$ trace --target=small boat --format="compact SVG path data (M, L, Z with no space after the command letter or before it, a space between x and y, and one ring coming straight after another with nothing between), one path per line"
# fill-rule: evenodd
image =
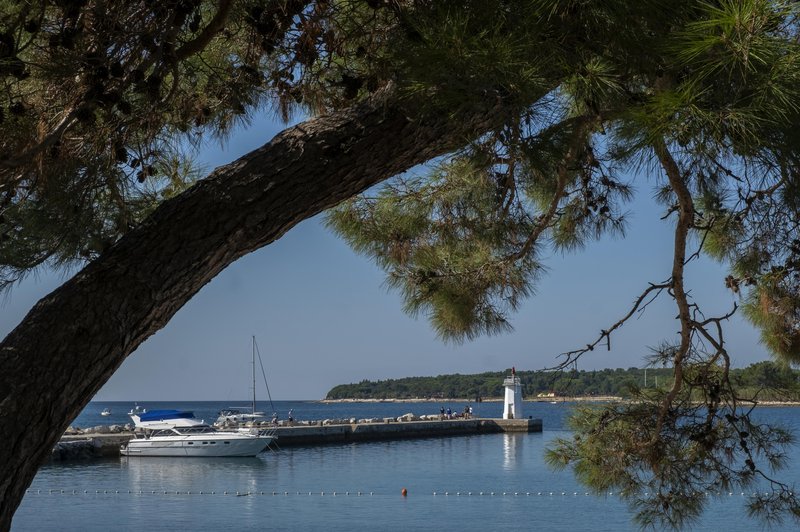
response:
M147 410L142 408L137 404L136 402L134 408L129 411L128 414L130 416L135 415L139 415L147 412Z
M217 419L214 424L217 426L223 426L227 424L237 424L267 421L267 417L263 412L259 412L252 410L248 411L248 407L230 407L220 411Z
M259 430L241 430L229 431L216 429L195 418L192 412L175 410L154 410L146 413L130 415L136 427L136 437L121 446L120 453L126 456L221 457L250 457L255 456L264 450L277 438L273 435Z
M110 416L111 414L111 412L109 408L106 408L102 410L100 414L102 416Z

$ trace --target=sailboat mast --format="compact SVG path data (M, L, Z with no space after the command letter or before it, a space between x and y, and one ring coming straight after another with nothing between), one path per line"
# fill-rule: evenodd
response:
M255 337L253 334L252 339L252 368L253 390L252 413L255 414L256 410L256 385L255 378L256 380L255 371Z

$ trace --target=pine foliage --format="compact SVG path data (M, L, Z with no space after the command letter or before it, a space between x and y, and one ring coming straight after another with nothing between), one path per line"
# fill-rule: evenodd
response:
M288 120L295 112L319 113L346 106L385 85L394 72L380 56L397 41L400 7L381 2L277 0L66 1L42 1L0 2L0 291L44 263L52 267L84 263L99 255L150 213L160 202L191 185L203 171L192 164L193 154L207 137L223 141L234 126L247 122L253 114L267 109Z
M624 235L632 194L653 187L675 229L670 278L647 286L628 314L584 348L564 353L565 368L596 347L657 296L674 299L681 333L654 350L652 362L673 368L672 385L631 405L582 412L575 420L576 441L556 444L551 462L572 467L584 482L599 490L613 485L623 490L644 525L682 527L703 509L689 494L713 486L748 486L756 476L768 480L772 489L751 507L769 520L800 511L791 487L771 480L769 471L781 465L789 435L752 424L748 409L757 399L733 389L723 324L739 307L721 316L706 316L683 275L702 252L731 266L726 281L780 363L800 363L800 133L800 51L797 3L771 0L670 1L588 0L481 0L458 2L423 0L316 0L0 1L0 290L41 265L81 264L97 257L143 220L165 198L179 193L199 177L186 151L204 135L221 138L257 111L267 109L288 120L295 112L322 113L349 106L382 89L414 102L421 121L429 111L458 121L477 105L496 109L497 127L464 139L463 149L342 205L327 218L331 228L387 271L387 284L402 294L407 312L426 316L442 338L458 341L510 329L510 314L534 291L549 253L578 251L591 240ZM641 498L644 487L658 496Z
M559 442L550 453L551 463L571 466L582 481L600 492L611 487L624 491L643 526L681 528L692 522L706 505L695 497L697 490L745 488L765 479L772 489L752 502L751 511L767 519L800 515L792 487L772 480L771 470L780 467L792 438L783 429L755 426L748 413L756 398L733 386L723 324L736 311L709 317L691 297L683 275L702 252L731 266L725 284L738 296L747 316L761 330L764 343L780 363L800 363L800 251L797 185L800 53L796 4L763 0L727 0L719 2L599 2L554 0L528 3L492 2L498 14L476 32L470 8L448 7L447 25L437 22L435 38L429 26L420 26L420 40L449 46L418 61L448 63L410 86L438 103L466 94L501 94L512 103L505 124L431 167L425 177L401 177L368 195L346 202L328 216L329 225L358 251L372 257L387 273L388 285L403 294L407 311L428 317L441 337L456 340L509 329L509 313L531 292L545 269L542 258L555 251L579 251L589 240L624 234L627 218L626 206L635 190L653 187L676 231L670 279L647 287L629 314L586 347L565 353L560 367L567 368L604 341L652 297L673 297L678 313L680 338L665 340L651 358L654 363L675 368L669 388L640 396L638 404L583 411L575 419L576 441ZM459 77L454 69L475 74ZM495 73L515 83L498 81Z

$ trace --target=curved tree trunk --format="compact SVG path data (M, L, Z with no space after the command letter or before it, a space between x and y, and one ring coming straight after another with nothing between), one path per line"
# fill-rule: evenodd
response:
M460 146L492 126L498 117L488 106L448 121L445 114L413 120L416 111L388 96L289 128L264 146L221 168L182 194L163 204L141 225L63 285L40 301L0 345L0 530L9 530L12 517L39 466L45 461L64 430L132 351L160 328L204 285L238 258L276 240L297 223L356 194L374 184Z

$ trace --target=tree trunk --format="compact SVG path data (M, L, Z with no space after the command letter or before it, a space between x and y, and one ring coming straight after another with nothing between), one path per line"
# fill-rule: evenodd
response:
M285 130L266 145L225 166L180 195L162 204L146 221L59 288L41 300L0 346L0 530L10 530L12 517L39 466L48 459L52 448L70 423L133 350L164 325L202 287L235 260L278 239L295 224L358 193L376 183L461 146L489 128L500 118L490 105L449 120L445 113L426 112L416 121L417 110L388 95L344 111L314 119Z

